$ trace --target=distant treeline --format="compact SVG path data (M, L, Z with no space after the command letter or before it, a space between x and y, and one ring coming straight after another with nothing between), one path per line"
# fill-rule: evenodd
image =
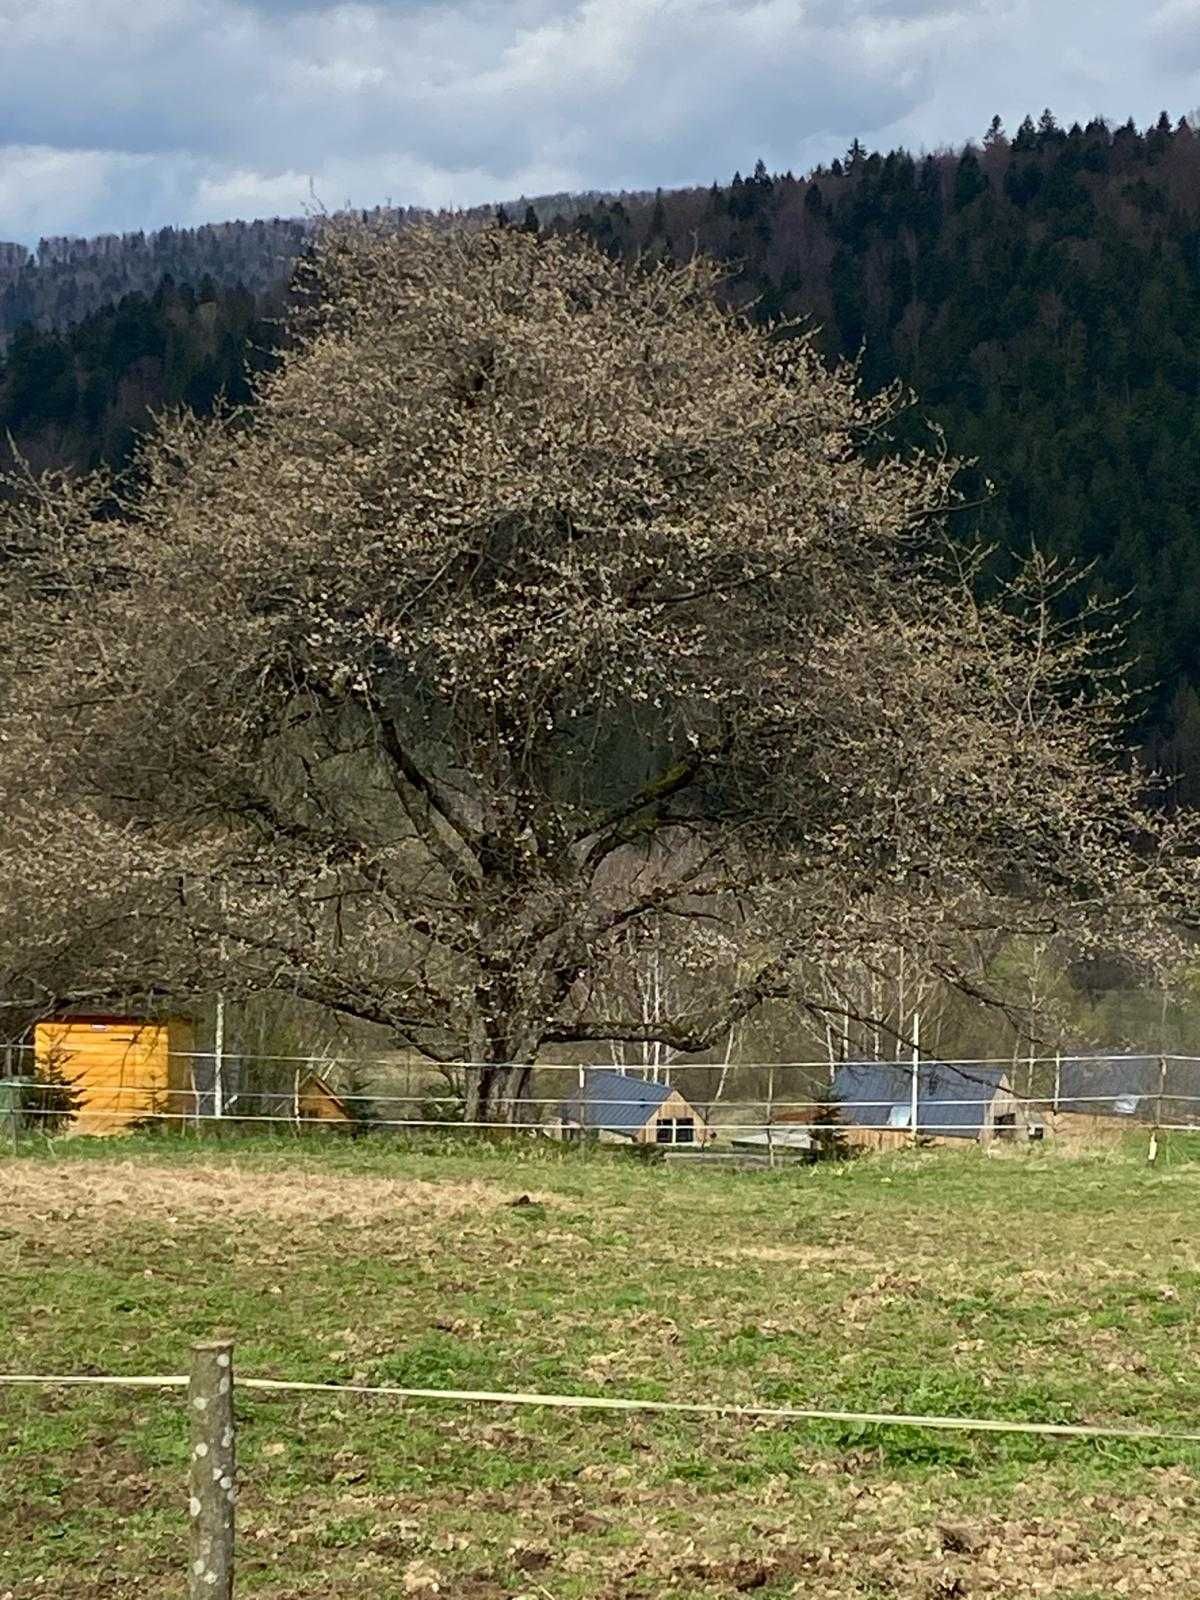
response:
M63 330L133 294L152 295L166 277L198 289L206 279L223 288L241 287L256 295L271 292L289 276L293 261L305 250L317 225L316 218L277 218L83 238L59 237L42 239L34 252L19 244L0 242L0 351L19 328L29 325L44 331ZM447 220L481 223L491 219L500 207L483 206L460 212L435 214L426 209L388 206L357 212L364 221L396 226L437 216ZM546 195L532 202L541 218L571 217L592 204L598 195ZM636 204L644 195L627 197Z
M996 486L971 525L1006 550L1040 546L1095 566L1097 586L1112 596L1129 595L1146 703L1142 729L1155 759L1181 773L1187 798L1200 801L1200 298L1200 133L1165 116L1147 130L1096 121L1064 130L1048 112L1009 135L996 121L978 146L922 158L853 146L844 158L801 178L757 168L727 185L638 197L555 197L512 209L511 225L582 231L612 254L685 257L697 247L730 263L729 294L760 318L810 318L830 359L859 357L870 386L901 379L920 395L911 437L926 416L942 428L954 453L979 459L972 487ZM283 298L281 261L305 247L306 223L236 225L174 236L211 243L206 269L191 272L181 243L170 274L58 331L50 325L13 335L0 380L0 422L38 464L120 462L148 408L182 402L206 410L220 391L242 398L245 366L268 359ZM73 272L94 297L103 259L62 244L45 246L43 264L0 268L1 298L44 273L55 283L60 318ZM5 298L0 334L20 306Z

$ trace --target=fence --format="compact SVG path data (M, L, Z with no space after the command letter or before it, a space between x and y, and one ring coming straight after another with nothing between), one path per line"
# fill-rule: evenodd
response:
M212 1340L192 1346L190 1375L76 1375L0 1374L0 1386L187 1389L190 1441L189 1462L187 1594L190 1600L233 1600L235 1577L235 1532L237 1489L234 1348L229 1340ZM643 1400L607 1396L426 1389L383 1385L344 1385L251 1377L237 1379L237 1387L250 1391L373 1397L447 1404L661 1414L801 1423L828 1422L865 1426L1029 1435L1050 1438L1200 1444L1200 1431L910 1414L853 1412L808 1407L739 1405L716 1402Z
M0 1125L49 1129L83 1115L89 1130L102 1133L135 1123L191 1127L294 1128L319 1120L400 1133L447 1130L633 1137L675 1093L693 1115L668 1115L650 1143L685 1144L726 1141L764 1144L770 1154L798 1136L828 1134L831 1126L894 1136L964 1138L1013 1136L1064 1116L1104 1118L1166 1131L1200 1131L1200 1057L1091 1054L958 1061L796 1062L672 1065L651 1076L643 1070L582 1063L509 1064L501 1076L513 1079L483 1119L467 1115L473 1076L497 1072L496 1063L398 1064L395 1058L259 1056L251 1063L202 1051L165 1051L161 1081L147 1082L143 1067L132 1055L107 1076L80 1068L68 1050L48 1069L31 1044L13 1047L23 1065L17 1077L0 1083ZM311 1109L312 1096L325 1095L325 1111Z

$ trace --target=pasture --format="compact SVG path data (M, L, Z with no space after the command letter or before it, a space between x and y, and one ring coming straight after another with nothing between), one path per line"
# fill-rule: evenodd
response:
M779 1172L682 1171L575 1149L303 1140L210 1142L137 1136L120 1142L35 1143L0 1159L0 1366L9 1372L185 1372L188 1342L222 1328L235 1334L240 1373L307 1380L601 1394L1200 1429L1200 1164L1181 1140L1150 1170L1143 1147L1071 1156L1054 1150L921 1152ZM434 1600L772 1596L937 1600L989 1596L1200 1596L1200 1444L1044 1439L662 1415L582 1414L240 1391L239 1594L270 1600ZM176 1600L183 1588L186 1425L178 1392L0 1389L0 1596L5 1600Z

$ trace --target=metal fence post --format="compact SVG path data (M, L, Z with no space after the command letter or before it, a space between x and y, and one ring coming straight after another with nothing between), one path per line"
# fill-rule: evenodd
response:
M912 1050L910 1092L910 1114L911 1142L914 1147L919 1144L919 1080L920 1058L920 1013L915 1011L912 1018Z
M1148 1156L1149 1164L1154 1165L1157 1161L1159 1150L1159 1140L1163 1117L1163 1105L1167 1084L1167 1062L1165 1054L1159 1057L1159 1086L1156 1101L1155 1124L1151 1136Z
M1159 1059L1159 1084L1156 1111L1156 1125L1161 1127L1163 1119L1163 1101L1166 1095L1167 1087L1167 1058L1163 1054Z
M233 1600L236 1461L233 1397L233 1343L219 1340L193 1344L188 1396L190 1423L190 1468L188 1600Z
M768 1081L767 1124L768 1165L772 1170L775 1165L774 1132L775 1067L773 1063L769 1067Z

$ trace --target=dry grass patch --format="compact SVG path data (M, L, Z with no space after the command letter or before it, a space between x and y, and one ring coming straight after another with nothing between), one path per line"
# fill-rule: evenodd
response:
M431 1181L370 1176L328 1175L302 1169L284 1173L264 1172L232 1162L200 1166L149 1165L139 1161L94 1161L50 1165L36 1162L10 1163L4 1174L5 1231L45 1241L48 1227L88 1220L105 1229L121 1218L139 1227L147 1222L197 1224L251 1220L305 1225L325 1220L351 1224L396 1223L415 1218L427 1221L492 1212L526 1198L527 1190L479 1180ZM539 1204L554 1204L553 1197L528 1196Z

